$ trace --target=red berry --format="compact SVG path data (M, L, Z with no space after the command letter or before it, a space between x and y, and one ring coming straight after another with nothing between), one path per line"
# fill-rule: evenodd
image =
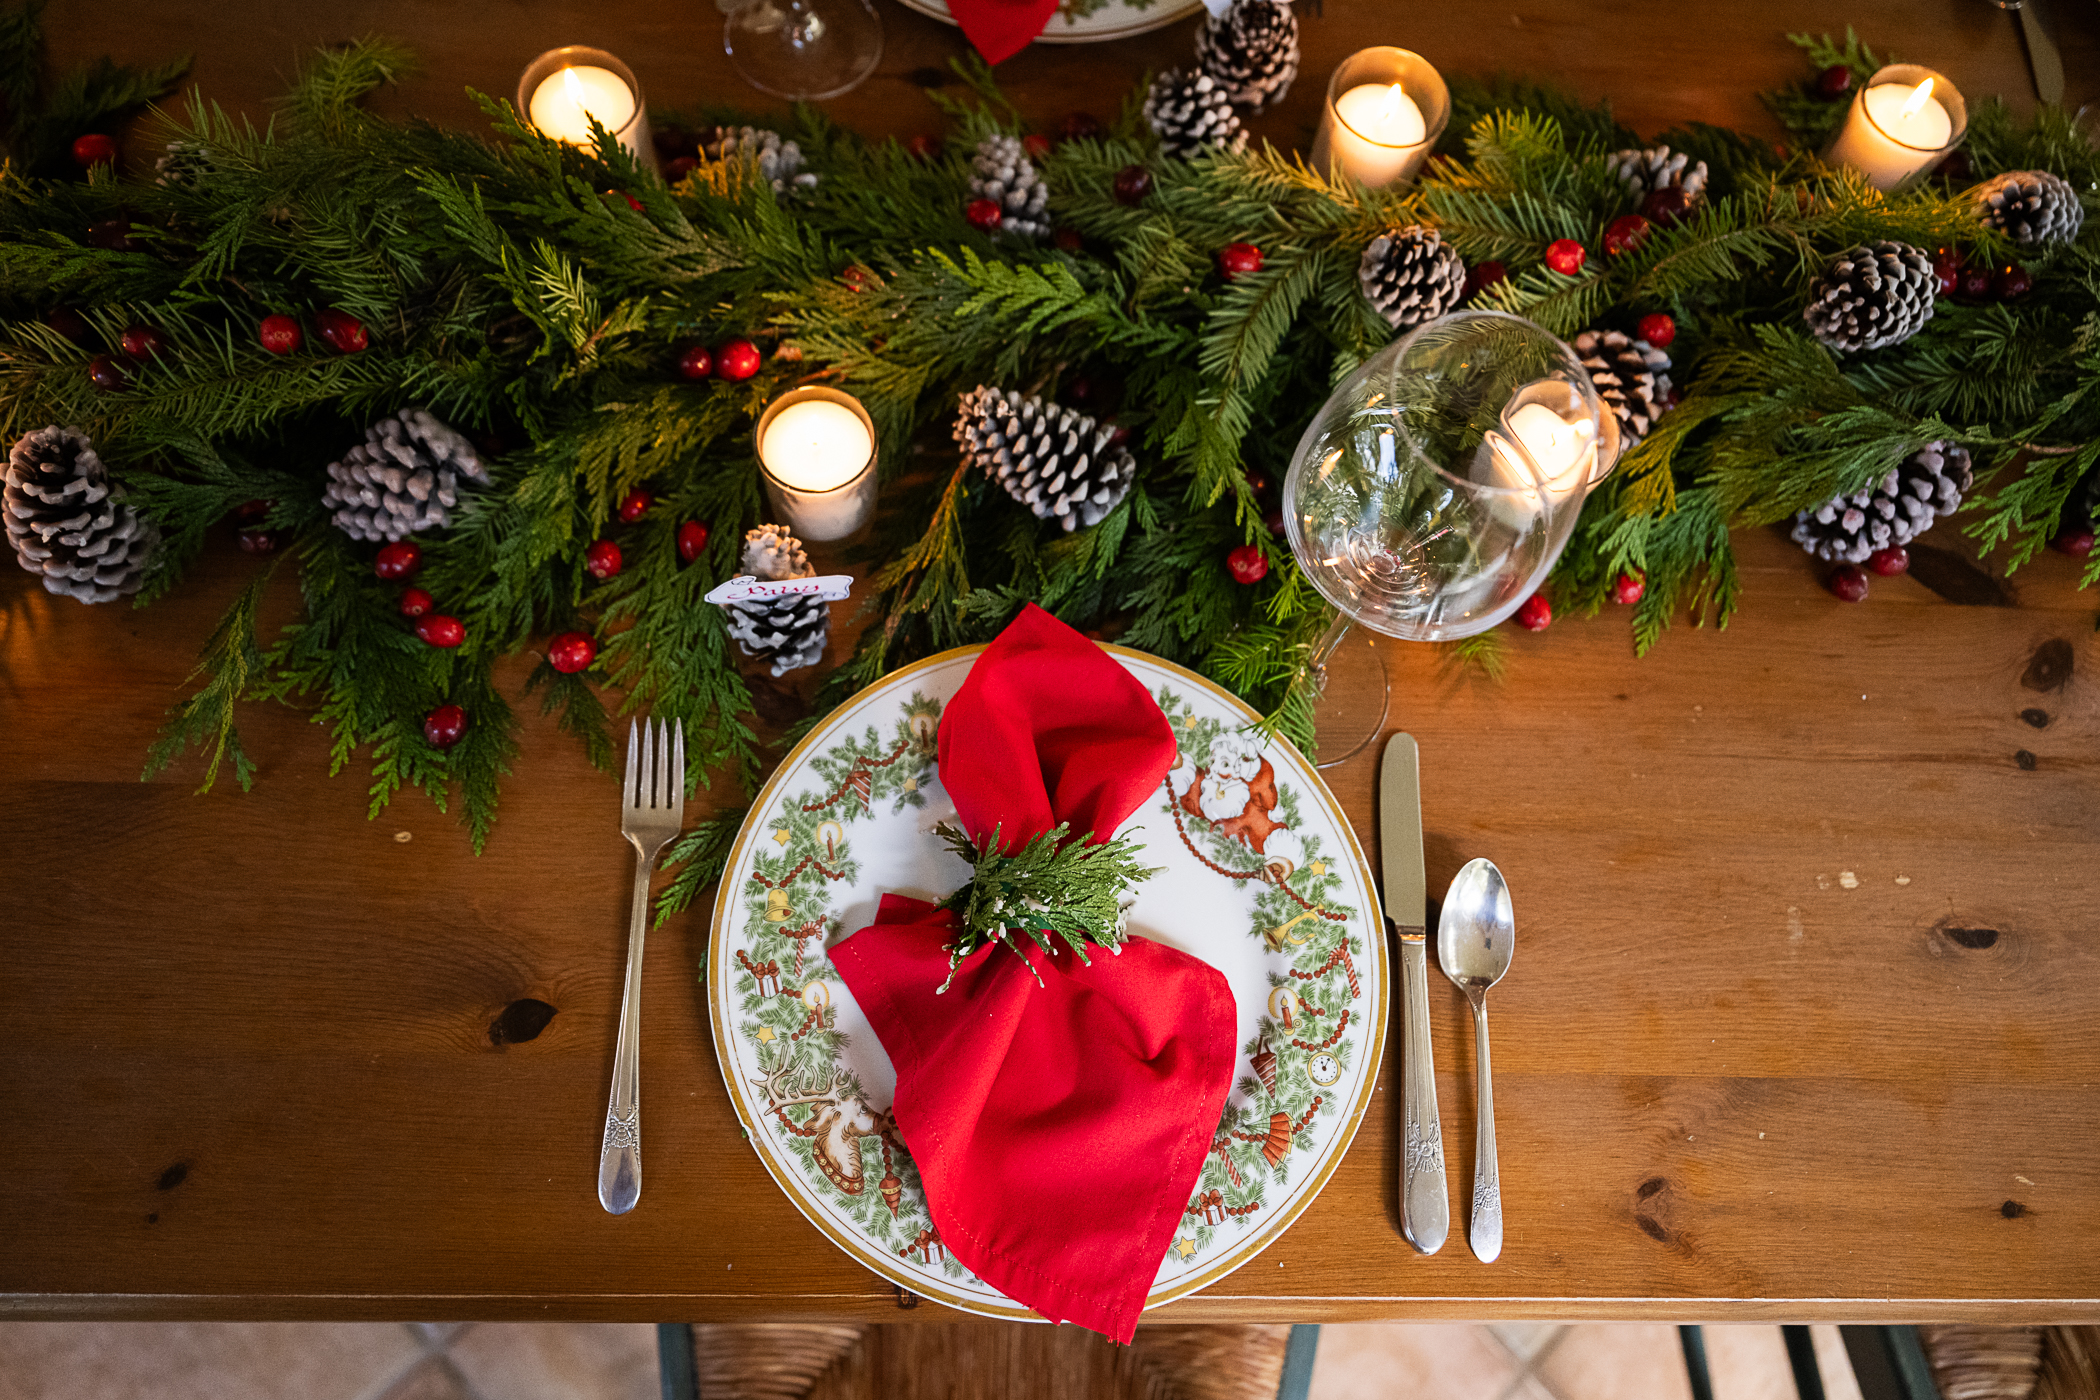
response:
M1236 581L1244 585L1253 585L1265 578L1269 570L1267 558L1257 545L1247 544L1238 547L1229 552L1226 559L1227 567Z
M123 356L113 355L98 355L89 362L87 372L89 379L97 388L106 392L122 390L129 387L131 362Z
M1867 574L1857 564L1845 563L1834 568L1827 580L1828 589L1840 599L1850 602L1861 602L1868 596L1869 582Z
M548 644L547 659L554 669L565 674L574 674L585 670L595 658L597 647L594 639L584 632L567 632L553 637Z
M1062 227L1055 230L1053 240L1056 247L1068 253L1076 254L1082 250L1084 238L1076 228Z
M698 166L697 158L689 155L682 155L668 161L664 168L664 176L668 182L675 185L692 173Z
M1242 275L1258 272L1263 265L1263 254L1259 247L1248 243L1238 242L1228 245L1219 252L1217 260L1222 277L1227 281L1231 281Z
M1287 527L1284 514L1280 506L1274 506L1264 513L1264 525L1271 535L1279 537L1284 535Z
M1824 68L1818 75L1815 86L1819 96L1833 100L1842 96L1851 89L1853 78L1852 70L1846 64L1837 64Z
M396 580L408 578L421 566L421 550L414 542L404 540L391 542L382 546L376 554L373 567L375 575L384 580Z
M632 523L640 519L653 503L653 499L646 491L635 489L625 494L618 504L617 511L620 520L625 523Z
M1867 561L1867 568L1876 575L1885 576L1899 575L1907 571L1910 561L1907 549L1902 546L1893 546L1873 551Z
M455 704L446 704L433 709L424 719L422 728L426 740L435 747L445 749L455 745L463 735L466 725L466 716L463 708Z
M44 319L47 326L75 345L84 348L90 348L94 343L94 332L85 318L77 309L69 306L57 306L47 313Z
M1571 276L1580 272L1586 262L1586 251L1580 243L1571 239L1560 239L1550 243L1546 250L1545 258L1548 265L1552 270L1563 275Z
M1652 227L1649 221L1638 213L1617 217L1607 227L1603 240L1604 247L1608 255L1619 256L1637 249L1646 241Z
M83 168L89 168L100 164L113 163L117 155L117 148L113 139L107 135L99 133L89 133L76 138L71 145L72 159Z
M241 529L237 534L237 544L243 552L258 555L274 552L279 542L276 532L258 528Z
M1535 593L1524 600L1514 615L1518 625L1535 632L1545 630L1552 622L1552 611L1549 600L1542 594Z
M412 618L420 618L430 613L434 606L434 597L425 590L411 586L404 589L399 600L399 611L402 616Z
M690 381L706 380L714 371L714 362L712 353L707 346L693 345L681 352L677 366L680 376Z
M1671 184L1650 192L1643 200L1639 213L1652 223L1666 228L1675 227L1689 215L1695 203L1694 197L1686 192L1680 184Z
M1022 137L1023 149L1031 159L1039 160L1047 156L1053 147L1048 137L1033 132Z
M1991 269L1987 266L1965 265L1961 270L1956 292L1957 297L1962 300L1976 302L1988 299L1992 292L1993 280Z
M1003 209L997 201L989 198L978 198L970 201L965 208L965 217L972 226L987 232L996 231L1003 224Z
M1934 254L1933 269L1938 282L1940 295L1953 296L1959 287L1963 268L1963 261L1961 256L1954 248L1942 247Z
M610 540L593 541L586 551L585 564L587 571L594 577L602 581L614 577L621 572L623 563L622 552L618 543Z
M643 205L635 196L624 191L617 191L633 211L639 213L643 212Z
M422 617L415 624L415 634L427 644L442 648L456 648L463 643L465 636L463 624L455 617L442 614L431 614Z
M2085 557L2091 554L2095 546L2095 531L2089 527L2068 529L2051 540L2052 547L2061 552L2074 557Z
M1665 349L1673 343L1677 333L1677 328L1673 318L1665 313L1656 312L1641 317L1636 326L1637 337L1657 349Z
M282 314L273 314L262 319L259 329L260 344L269 352L278 355L288 355L298 350L303 342L303 334L299 322L293 316Z
M2031 273L2023 266L2015 263L2001 268L1994 276L1992 282L1993 295L2002 300L2016 299L2025 295L2032 289L2033 281Z
M267 515L273 503L269 500L257 498L247 501L236 507L232 513L233 518L238 524L251 525L258 523Z
M362 322L353 315L335 308L324 308L316 314L317 335L331 349L340 354L358 353L366 349L369 343L367 331Z
M1064 140L1098 139L1105 135L1105 129L1095 117L1085 112L1073 112L1065 117L1061 125L1060 134Z
M709 523L701 521L689 521L680 525L676 535L677 550L682 561L689 563L696 559L705 548L710 536Z
M762 359L761 353L754 343L745 338L732 338L718 347L715 353L715 373L724 380L735 382L747 380L758 372Z
M1133 164L1119 170L1113 180L1112 193L1117 202L1126 206L1134 206L1140 203L1151 193L1154 183L1152 174L1145 166Z
M1490 260L1479 263L1468 269L1462 299L1468 300L1486 287L1505 281L1507 277L1507 269L1501 261Z
M936 136L920 134L911 137L906 144L906 150L912 157L930 162L939 158L943 150L943 140Z
M142 360L156 357L165 346L165 337L156 329L140 325L135 325L124 330L120 338L120 347L125 355L137 360Z
M1620 574L1613 584L1610 591L1611 600L1617 605L1631 605L1639 602L1645 593L1645 576L1638 573L1629 572Z

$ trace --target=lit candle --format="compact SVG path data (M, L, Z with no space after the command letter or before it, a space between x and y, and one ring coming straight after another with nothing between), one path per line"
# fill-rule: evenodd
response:
M1552 380L1518 391L1511 401L1516 405L1502 416L1505 434L1491 431L1486 437L1493 450L1494 483L1512 491L1509 497L1495 502L1496 512L1519 529L1526 528L1569 496L1586 492L1596 464L1597 426L1586 417L1572 422L1544 402L1523 400L1535 390L1552 397L1565 398L1566 386Z
M1829 163L1859 170L1878 190L1893 191L1943 158L1964 133L1966 111L1959 93L1939 75L1911 64L1883 69L1855 99L1844 124L1826 156Z
M647 123L641 91L631 72L613 55L593 49L572 46L543 53L525 72L520 83L519 104L533 127L553 139L582 146L592 145L591 123L593 118L642 164L654 169L654 152L647 140Z
M1333 177L1346 175L1376 189L1411 179L1428 157L1448 115L1448 96L1439 74L1419 56L1397 49L1374 49L1355 54L1334 72L1311 156L1311 165Z
M876 445L872 423L857 400L836 390L808 385L780 396L759 420L755 439L765 487L778 517L804 540L825 541L841 539L856 533L871 515L874 501Z

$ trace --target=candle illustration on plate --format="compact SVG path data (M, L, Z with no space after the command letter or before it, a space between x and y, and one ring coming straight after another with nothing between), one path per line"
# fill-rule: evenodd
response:
M1410 51L1388 47L1363 50L1343 62L1331 76L1322 118L1309 162L1332 178L1347 175L1374 189L1411 180L1428 158L1449 117L1448 89L1434 67Z
M1966 108L1960 93L1944 76L1916 65L1900 64L1881 68L1854 100L1844 124L1826 154L1828 163L1858 170L1879 190L1894 192L1930 170L1962 140L1966 130Z

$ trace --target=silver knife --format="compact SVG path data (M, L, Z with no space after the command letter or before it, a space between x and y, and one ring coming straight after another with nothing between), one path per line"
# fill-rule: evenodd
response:
M1448 1235L1449 1211L1442 1140L1431 1051L1426 960L1426 884L1421 817L1418 748L1412 736L1398 732L1387 742L1383 757L1379 798L1385 911L1399 945L1404 1000L1403 1141L1400 1192L1403 1234L1417 1251L1428 1256L1440 1250Z
M1991 0L1998 8L2014 10L2018 14L2036 92L2043 102L2060 103L2063 97L2064 77L2060 54L2041 23L2038 0Z

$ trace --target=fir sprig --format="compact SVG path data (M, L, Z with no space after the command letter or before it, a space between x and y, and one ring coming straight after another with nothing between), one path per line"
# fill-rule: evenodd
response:
M1136 857L1143 847L1126 836L1096 843L1091 833L1075 840L1064 822L1009 851L999 826L980 844L953 823L937 823L933 831L972 866L972 879L938 904L956 913L961 927L943 949L950 955L950 975L940 989L945 992L962 960L989 943L999 940L1019 955L1023 935L1050 954L1059 951L1053 939L1059 939L1085 963L1089 944L1117 952L1126 936L1126 896L1133 886L1161 872L1159 868L1142 866Z

